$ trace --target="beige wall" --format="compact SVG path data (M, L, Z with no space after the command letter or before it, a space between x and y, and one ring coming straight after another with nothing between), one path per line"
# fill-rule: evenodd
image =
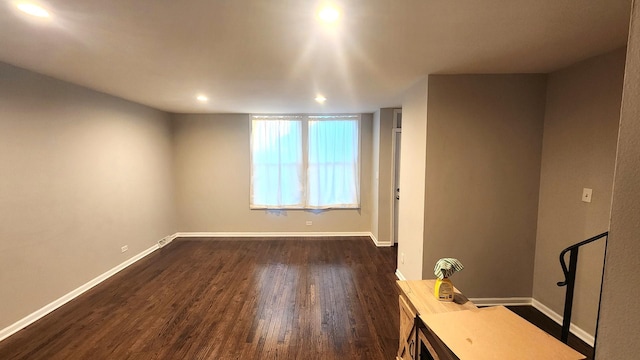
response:
M399 203L398 246L398 271L408 280L422 279L425 194L426 143L427 139L427 97L428 81L426 77L416 82L405 94L402 109L403 113L402 124L401 161L400 178L401 198Z
M299 210L277 211L249 210L250 170L250 116L243 114L190 115L186 114L173 115L174 129L174 153L178 218L178 231L183 232L371 232L371 186L372 114L362 114L361 133L361 209L332 210L317 212ZM312 227L304 225L307 220L313 221Z
M426 198L423 273L423 278L434 278L433 267L438 258L457 257L467 268L451 280L469 297L531 297L532 285L539 181L546 80L545 75L430 75L429 80L427 137Z
M611 199L624 69L625 49L595 57L549 75L544 129L537 239L533 297L557 313L562 315L566 288L557 286L555 282L565 280L558 259L561 250L573 244L608 230ZM595 334L604 252L604 240L580 249L572 322L591 335ZM581 202L582 188L593 188L592 203Z
M607 252L596 353L596 359L602 360L613 359L637 359L640 352L640 333L637 328L640 321L640 310L636 304L640 294L640 273L638 269L640 249L640 191L640 101L640 2L635 1L633 5L630 34L626 59L626 67L622 100L621 116L611 212L610 234Z
M393 115L394 109L390 108L385 108L375 112L373 119L372 184L372 210L371 231L380 244L387 244L391 245L392 238L391 234L392 199L393 194L392 187L392 149Z
M158 240L175 232L171 173L171 136L169 116L161 112L4 64L0 63L0 203L0 329L4 328L155 244ZM128 244L129 251L121 254L120 247Z

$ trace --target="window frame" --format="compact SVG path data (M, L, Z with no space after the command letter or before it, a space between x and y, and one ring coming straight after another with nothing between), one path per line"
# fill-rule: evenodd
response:
M285 114L268 114L256 113L254 114L249 114L250 146L250 161L249 165L250 171L250 193L249 204L251 210L322 210L361 209L362 161L362 115L350 113L307 113ZM300 118L302 131L301 137L302 151L302 191L301 196L302 202L302 206L294 205L255 205L253 202L253 170L254 166L253 159L254 154L253 133L253 121L255 117L267 119L271 117L276 118ZM357 144L354 146L357 152L356 179L356 204L338 205L334 204L326 206L310 206L308 202L309 180L308 182L309 160L309 119L320 120L323 118L329 118L338 119L342 117L346 120L355 120L357 123Z

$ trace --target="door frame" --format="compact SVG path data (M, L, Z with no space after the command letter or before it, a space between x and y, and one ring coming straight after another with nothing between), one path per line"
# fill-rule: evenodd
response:
M398 239L396 239L396 227L397 225L395 219L396 215L395 202L396 190L399 186L400 183L396 184L396 166L397 168L396 159L396 141L397 135L402 134L401 127L398 127L398 118L402 113L402 109L394 109L393 112L392 146L391 149L391 162L392 160L391 169L392 178L391 197L391 223L391 235L390 233L391 241L391 245L394 246L398 243Z

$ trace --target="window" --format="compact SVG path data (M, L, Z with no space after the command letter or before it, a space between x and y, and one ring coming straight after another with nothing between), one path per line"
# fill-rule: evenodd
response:
M356 115L253 115L251 121L251 208L285 209L290 208L324 209L333 208L359 208L359 133L360 117Z
M253 116L251 128L251 144L252 148L251 155L251 206L258 208L298 208L303 207L303 159L302 136L302 118L298 116Z

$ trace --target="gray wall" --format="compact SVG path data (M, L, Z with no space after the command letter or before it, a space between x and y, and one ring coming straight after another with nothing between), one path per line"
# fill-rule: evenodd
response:
M612 53L595 57L549 75L544 129L534 284L533 297L557 313L562 315L566 288L556 287L556 282L564 279L558 260L559 251L570 245L608 230L610 209L624 70L625 50L621 49ZM592 335L595 331L604 256L604 240L581 249L580 253L572 322ZM593 188L592 203L581 202L582 188Z
M620 127L615 170L609 243L607 250L600 319L597 342L596 358L600 360L617 359L636 359L640 353L640 333L637 328L640 321L640 310L636 304L640 294L640 273L638 269L640 249L640 165L640 80L640 2L635 1L633 5L630 34L628 46L622 102Z
M542 139L546 81L546 75L430 75L429 80L427 133L426 188L423 278L434 278L433 267L438 258L456 256L467 268L452 278L454 284L470 297L530 297L532 292L532 286Z
M371 232L381 244L391 244L392 230L391 226L392 206L393 206L392 199L393 194L392 187L393 176L392 169L392 151L393 113L394 109L390 108L383 108L375 113L373 119L372 167L372 209Z
M158 111L14 67L0 63L0 202L0 300L0 329L4 328L155 244L162 238L175 232L174 226L170 120L168 115ZM120 247L128 244L129 251L121 254Z
M185 232L371 232L371 188L372 114L363 114L361 126L361 209L344 209L315 212L299 210L276 211L256 210L249 210L250 174L250 125L249 116L245 114L226 114L204 115L177 114L173 116L174 124L174 153L177 208L178 214L178 231ZM313 221L313 225L309 226L304 225L307 220Z

